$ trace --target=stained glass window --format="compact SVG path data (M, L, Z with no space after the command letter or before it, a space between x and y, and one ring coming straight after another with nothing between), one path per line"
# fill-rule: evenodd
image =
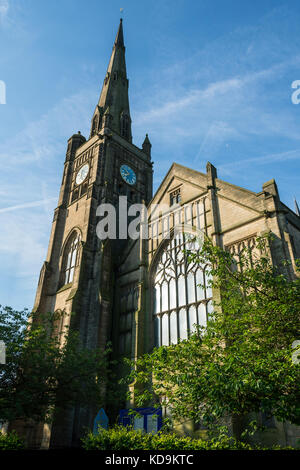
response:
M170 240L168 245L163 249L157 262L153 278L153 285L155 340L156 346L174 344L178 342L178 339L187 339L190 332L194 330L196 325L206 326L208 316L212 311L212 291L209 284L210 278L209 266L188 262L187 255L184 250L198 251L199 245L193 234L185 233L179 233Z

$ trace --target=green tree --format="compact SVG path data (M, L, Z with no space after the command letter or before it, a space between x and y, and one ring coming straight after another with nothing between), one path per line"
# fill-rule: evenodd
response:
M236 260L230 253L219 248L206 238L200 253L189 253L190 260L210 264L212 277L211 283L214 294L214 311L210 317L206 328L199 327L189 338L174 345L157 348L151 353L140 357L133 366L128 382L135 381L134 396L136 406L142 406L150 402L160 402L167 405L172 417L179 420L190 419L207 424L215 422L225 416L243 416L249 413L262 411L272 414L278 419L300 424L300 396L299 391L300 365L293 363L291 345L299 337L300 327L300 279L295 276L292 280L282 273L290 269L287 263L277 266L272 265L268 248L272 242L271 237L257 239L255 247L244 249Z
M42 315L33 314L29 316L27 311L16 311L9 307L0 307L0 340L4 340L6 347L6 364L0 364L0 421L9 421L20 419L25 420L44 421L52 418L53 412L75 404L95 406L97 408L103 406L105 390L104 383L108 382L110 362L109 358L110 348L105 351L87 349L82 346L78 333L65 326L60 332L58 326L67 313L63 312Z

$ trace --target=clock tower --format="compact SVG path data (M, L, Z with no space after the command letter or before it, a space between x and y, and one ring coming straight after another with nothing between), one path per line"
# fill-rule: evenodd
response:
M66 312L61 325L62 329L69 320L69 313L74 312L71 326L76 328L80 333L83 344L89 348L104 347L108 340L113 340L113 349L122 354L118 342L123 333L119 328L119 292L123 287L118 285L118 270L124 253L130 248L130 239L99 240L96 229L99 218L96 212L100 204L111 204L118 210L119 196L126 196L128 205L135 203L148 203L152 197L152 176L151 145L147 135L141 149L132 143L131 121L128 92L129 83L126 72L125 51L122 20L121 19L99 99L92 116L90 134L87 140L79 131L68 140L58 204L54 214L48 252L40 274L34 307L35 312L49 312L59 310ZM76 444L84 427L92 425L94 410L70 409L47 433L43 427L43 439L49 441L51 446ZM138 279L127 278L128 290L133 284L138 285Z

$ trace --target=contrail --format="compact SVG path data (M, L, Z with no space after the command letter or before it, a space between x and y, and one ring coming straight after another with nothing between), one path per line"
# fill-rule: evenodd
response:
M2 213L16 210L29 208L31 207L35 207L44 205L44 204L58 199L56 197L52 197L52 198L45 199L38 201L31 202L17 205L4 208L2 208L0 209L0 213Z

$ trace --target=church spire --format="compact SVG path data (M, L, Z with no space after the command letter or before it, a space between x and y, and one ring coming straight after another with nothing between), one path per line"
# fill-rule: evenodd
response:
M128 92L128 82L126 70L125 51L123 29L122 19L121 19L116 37L114 43L112 52L103 85L98 104L96 107L92 120L91 133L91 137L105 127L117 133L127 140L131 142L132 138L131 133L131 123ZM109 114L109 119L106 118Z
M124 39L123 32L122 17L120 20L120 23L116 38L115 43L115 45L120 47L124 47Z

